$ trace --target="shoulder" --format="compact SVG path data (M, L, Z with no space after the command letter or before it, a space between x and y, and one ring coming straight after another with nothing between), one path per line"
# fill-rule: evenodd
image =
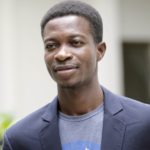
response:
M115 130L115 132L117 136L116 130L120 135L121 131L124 139L124 148L122 149L148 149L150 146L150 140L149 142L150 137L149 132L150 134L150 116L149 118L150 110L150 105L141 102L127 97L117 95L108 90L104 88L103 87L104 97L104 125L105 125L109 123L108 127L110 127L112 132L113 127Z
M140 108L145 108L149 109L150 107L150 105L139 100L126 97L122 96L121 95L122 103L124 104L125 106L125 104L130 106L133 107L140 107L138 108L142 107Z
M104 103L106 108L105 109L108 113L112 114L116 114L116 113L123 118L127 121L131 120L135 120L148 121L150 122L150 116L149 118L150 110L150 105L148 104L146 104L137 100L133 99L123 96L117 95L113 93L105 88L103 88L105 99Z
M119 96L120 102L122 105L124 110L129 114L133 113L132 114L137 116L138 117L143 117L141 118L148 117L149 119L150 109L150 105L137 100L133 99L127 97Z
M52 102L42 107L28 115L22 119L18 121L13 125L6 131L6 135L9 137L16 138L16 137L21 138L23 136L33 136L33 132L35 137L39 137L37 136L44 125L44 118L46 115L47 119L49 119L48 117L52 115L54 113L53 110L53 105L54 101L52 101Z
M120 98L121 103L123 107L122 115L124 120L124 122L127 126L126 125L125 140L126 145L130 145L132 148L133 144L136 148L137 149L142 149L150 147L150 140L149 142L150 137L149 132L150 134L150 116L149 118L150 110L150 105L148 104L143 103L133 99L125 97L121 97L123 98ZM131 140L134 139L134 141Z
M23 118L18 121L7 130L7 133L10 134L15 134L21 132L23 132L27 130L31 130L35 128L36 126L40 124L41 120L41 117L43 113L44 113L47 108L49 104L35 111Z
M121 102L125 113L126 115L127 120L131 120L128 122L137 122L138 124L139 125L145 128L145 129L148 128L149 128L150 131L150 116L149 118L150 110L150 105L130 98L125 97L123 98L122 98Z

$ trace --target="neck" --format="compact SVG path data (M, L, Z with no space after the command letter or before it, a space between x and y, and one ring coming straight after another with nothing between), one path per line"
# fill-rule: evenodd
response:
M60 110L62 112L69 115L81 115L89 112L93 110L99 106L103 101L103 93L101 88L98 82L83 86L81 86L77 88L64 88L58 87L58 95Z

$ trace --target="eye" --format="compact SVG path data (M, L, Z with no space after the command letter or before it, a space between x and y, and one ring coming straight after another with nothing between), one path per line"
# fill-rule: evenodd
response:
M70 42L72 43L71 44L75 47L80 47L85 43L80 40L74 40Z
M55 50L58 46L58 44L54 42L49 42L51 43L47 43L45 46L45 49L49 51L51 51Z

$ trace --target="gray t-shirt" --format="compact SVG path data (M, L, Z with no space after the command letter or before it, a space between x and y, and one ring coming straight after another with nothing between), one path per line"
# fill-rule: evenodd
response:
M103 116L104 112L103 109L103 105L100 106L94 110L86 114L78 116L71 116L64 114L60 112L59 115L59 123L60 137L62 146L62 150L100 150L101 148L102 129L103 127Z

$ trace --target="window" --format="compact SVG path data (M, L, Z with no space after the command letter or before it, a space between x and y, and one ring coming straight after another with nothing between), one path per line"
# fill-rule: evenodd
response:
M139 100L143 102L150 103L150 44L148 43L123 43L123 52L124 76L125 94L126 96Z

